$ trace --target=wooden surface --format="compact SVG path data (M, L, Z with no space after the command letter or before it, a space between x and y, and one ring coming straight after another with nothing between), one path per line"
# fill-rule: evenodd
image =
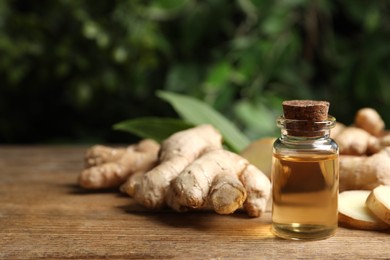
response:
M135 205L131 199L115 191L95 192L85 192L76 186L76 178L81 169L85 147L9 147L0 147L0 259L7 259L137 259L321 259L390 259L390 232L371 232L339 228L335 236L325 240L308 242L290 241L275 238L270 232L270 211L260 218L250 219L243 213L238 213L228 216L222 216L209 212L196 212L180 214L167 210L160 212L152 212Z

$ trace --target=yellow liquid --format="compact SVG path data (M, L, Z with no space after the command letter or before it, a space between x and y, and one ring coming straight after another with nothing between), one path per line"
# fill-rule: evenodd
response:
M282 238L311 240L327 238L333 235L337 228L338 200L338 158L337 154L319 154L284 156L278 154L274 154L273 159L272 179L273 191L273 199L272 230L274 234Z

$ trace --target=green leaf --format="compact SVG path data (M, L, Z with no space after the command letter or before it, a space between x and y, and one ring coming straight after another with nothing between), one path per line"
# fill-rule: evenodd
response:
M247 126L246 128L257 135L251 138L257 138L265 136L272 136L275 134L276 130L275 120L275 116L269 108L263 104L259 102L251 102L248 100L242 100L237 102L234 108L234 110L237 115L243 122ZM250 136L247 132L247 136Z
M203 124L210 124L220 131L228 148L235 152L239 152L248 145L250 141L239 129L220 113L207 104L197 99L187 96L164 91L158 91L157 95L164 100L170 103L181 117L186 121L196 125Z
M114 125L113 127L115 130L119 130L132 133L142 138L150 138L160 142L167 138L174 133L193 127L194 125L186 122L180 119L166 118L147 117L143 118L140 118L123 121Z

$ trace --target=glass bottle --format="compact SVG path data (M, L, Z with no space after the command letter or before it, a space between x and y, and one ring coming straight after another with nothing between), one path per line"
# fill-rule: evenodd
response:
M337 229L339 168L338 163L338 146L330 137L330 130L335 124L335 118L330 116L320 121L312 121L308 119L287 119L283 115L277 119L277 124L281 131L281 137L276 140L273 147L272 177L272 195L273 199L272 214L272 232L277 236L282 238L300 240L313 240L322 239L332 236Z

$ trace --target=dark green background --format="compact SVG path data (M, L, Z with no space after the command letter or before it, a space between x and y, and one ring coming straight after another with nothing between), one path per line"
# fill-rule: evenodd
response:
M155 92L160 89L191 95L207 102L229 118L252 139L276 133L274 119L280 112L281 101L285 99L322 99L331 101L331 113L344 123L351 123L356 109L368 105L379 110L386 122L390 124L390 29L390 5L388 1L357 1L249 0L228 1L216 0L95 1L79 0L36 1L4 0L0 2L0 143L60 143L131 142L137 137L111 130L113 124L126 119L148 116L176 117L170 106L157 98Z

